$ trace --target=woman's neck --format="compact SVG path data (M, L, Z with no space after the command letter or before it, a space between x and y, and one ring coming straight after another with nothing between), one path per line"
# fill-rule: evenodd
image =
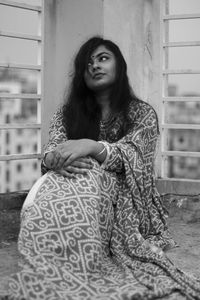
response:
M105 92L106 93L103 92L96 94L96 98L97 102L100 106L102 115L102 119L104 120L107 119L110 114L111 110L110 108L110 104L109 93Z

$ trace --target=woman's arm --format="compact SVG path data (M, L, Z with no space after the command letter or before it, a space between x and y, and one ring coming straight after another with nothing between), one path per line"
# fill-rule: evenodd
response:
M43 174L52 169L55 170L62 170L63 175L67 172L83 173L87 169L91 168L91 164L88 158L90 156L97 160L100 164L104 161L107 155L107 151L103 144L92 140L87 139L73 140L68 140L66 131L63 125L62 120L63 117L62 112L62 108L59 108L54 115L51 121L49 131L49 139L48 143L45 148L41 166Z
M147 103L138 109L137 117L136 118L130 127L128 133L122 138L118 141L114 143L110 143L104 142L108 150L107 150L109 154L105 164L102 164L106 170L118 172L123 172L124 168L123 162L125 154L129 159L132 165L136 164L143 160L145 155L148 155L151 162L155 152L158 135L158 125L157 116L154 110Z
M54 114L52 119L51 120L49 130L49 140L46 146L45 145L44 153L46 153L52 151L60 144L68 140L67 135L67 134L62 122L63 115L62 114L62 108L60 107Z
M66 141L67 141L67 136L66 131L62 123L62 108L60 107L54 114L52 119L51 120L49 130L49 140L47 144L44 148L42 161L41 164L41 168L42 174L45 174L49 169L50 171L51 167L48 159L48 163L47 161L47 156L48 154L50 159L50 153L53 152L58 145Z
M77 140L69 140L63 143L58 145L54 150L46 154L45 159L45 163L48 168L58 170L62 168L62 167L67 168L73 164L79 159L84 158L91 157L95 159L100 163L104 162L105 159L107 155L107 151L105 146L101 143L90 139L81 139Z

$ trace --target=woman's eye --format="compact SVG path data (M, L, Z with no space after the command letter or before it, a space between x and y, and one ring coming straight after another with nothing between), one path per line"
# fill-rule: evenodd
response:
M100 56L100 61L106 61L108 58L109 57L103 56L101 58Z

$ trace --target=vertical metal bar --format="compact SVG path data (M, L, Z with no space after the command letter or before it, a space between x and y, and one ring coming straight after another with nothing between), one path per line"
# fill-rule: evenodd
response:
M169 21L164 21L163 19L163 15L169 14L169 0L163 0L161 6L161 40L161 78L162 76L161 83L161 96L162 98L168 95L168 74L163 74L163 70L167 69L169 64L169 52L168 47L163 47L163 43L165 43L169 41ZM166 177L167 175L168 164L167 157L162 155L163 151L167 150L168 136L168 130L164 128L162 128L161 135L161 153L162 157L161 158L161 177ZM162 101L161 118L161 124L163 125L166 121L166 108L167 104Z
M42 41L38 41L37 44L37 62L39 66L40 64L42 69ZM41 123L41 99L38 99L37 102L37 123ZM41 75L41 71L38 71L37 74L37 93L40 94L41 94L41 81L42 77ZM42 24L42 13L40 12L38 12L38 35L41 36L42 36L42 32L41 28ZM38 138L37 136L37 152L40 153L41 153L41 129L37 131Z
M170 48L166 47L164 49L164 70L168 69L169 67L169 49ZM168 74L165 74L163 80L164 78L163 82L164 96L168 96L169 76ZM164 40L167 44L169 41L169 21L164 21ZM169 137L169 130L167 129L165 129L164 136L164 150L166 150L168 149ZM164 157L163 175L166 177L168 176L168 156ZM169 105L165 102L164 104L163 102L163 120L165 124L168 120L167 119L167 105ZM169 0L165 0L165 15L168 15L169 13Z
M164 10L165 0L161 0L160 3L160 89L161 107L161 129L160 148L160 157L161 155L160 164L160 173L161 179L164 175L164 160L162 154L162 153L164 149L164 130L162 127L163 121L164 123L163 117L164 119L164 109L163 100L162 102L164 92L163 89L163 69L164 65L163 56L164 58L163 51L164 51L163 46L163 41L164 27L163 20Z

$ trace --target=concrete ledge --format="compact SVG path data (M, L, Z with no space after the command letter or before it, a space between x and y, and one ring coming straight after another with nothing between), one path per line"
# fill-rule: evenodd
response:
M0 210L9 209L19 209L21 208L28 193L28 191L22 191L18 192L14 192L4 193L0 193Z
M182 222L185 224L189 224L196 223L200 224L200 195L182 195L170 194L166 194L162 196L162 200L164 207L168 209L169 216L173 222Z
M169 178L165 179L161 179L157 178L156 181L156 187L157 187L160 194L166 194L171 193L169 194L190 195L200 195L200 180L196 180L180 179L173 179Z
M156 185L160 194L164 195L169 194L178 196L200 196L200 180L195 180L173 179L159 179L159 177L156 181ZM9 209L20 209L22 206L27 195L29 191L27 190L23 190L25 191L14 192L4 193L0 193L0 210Z

